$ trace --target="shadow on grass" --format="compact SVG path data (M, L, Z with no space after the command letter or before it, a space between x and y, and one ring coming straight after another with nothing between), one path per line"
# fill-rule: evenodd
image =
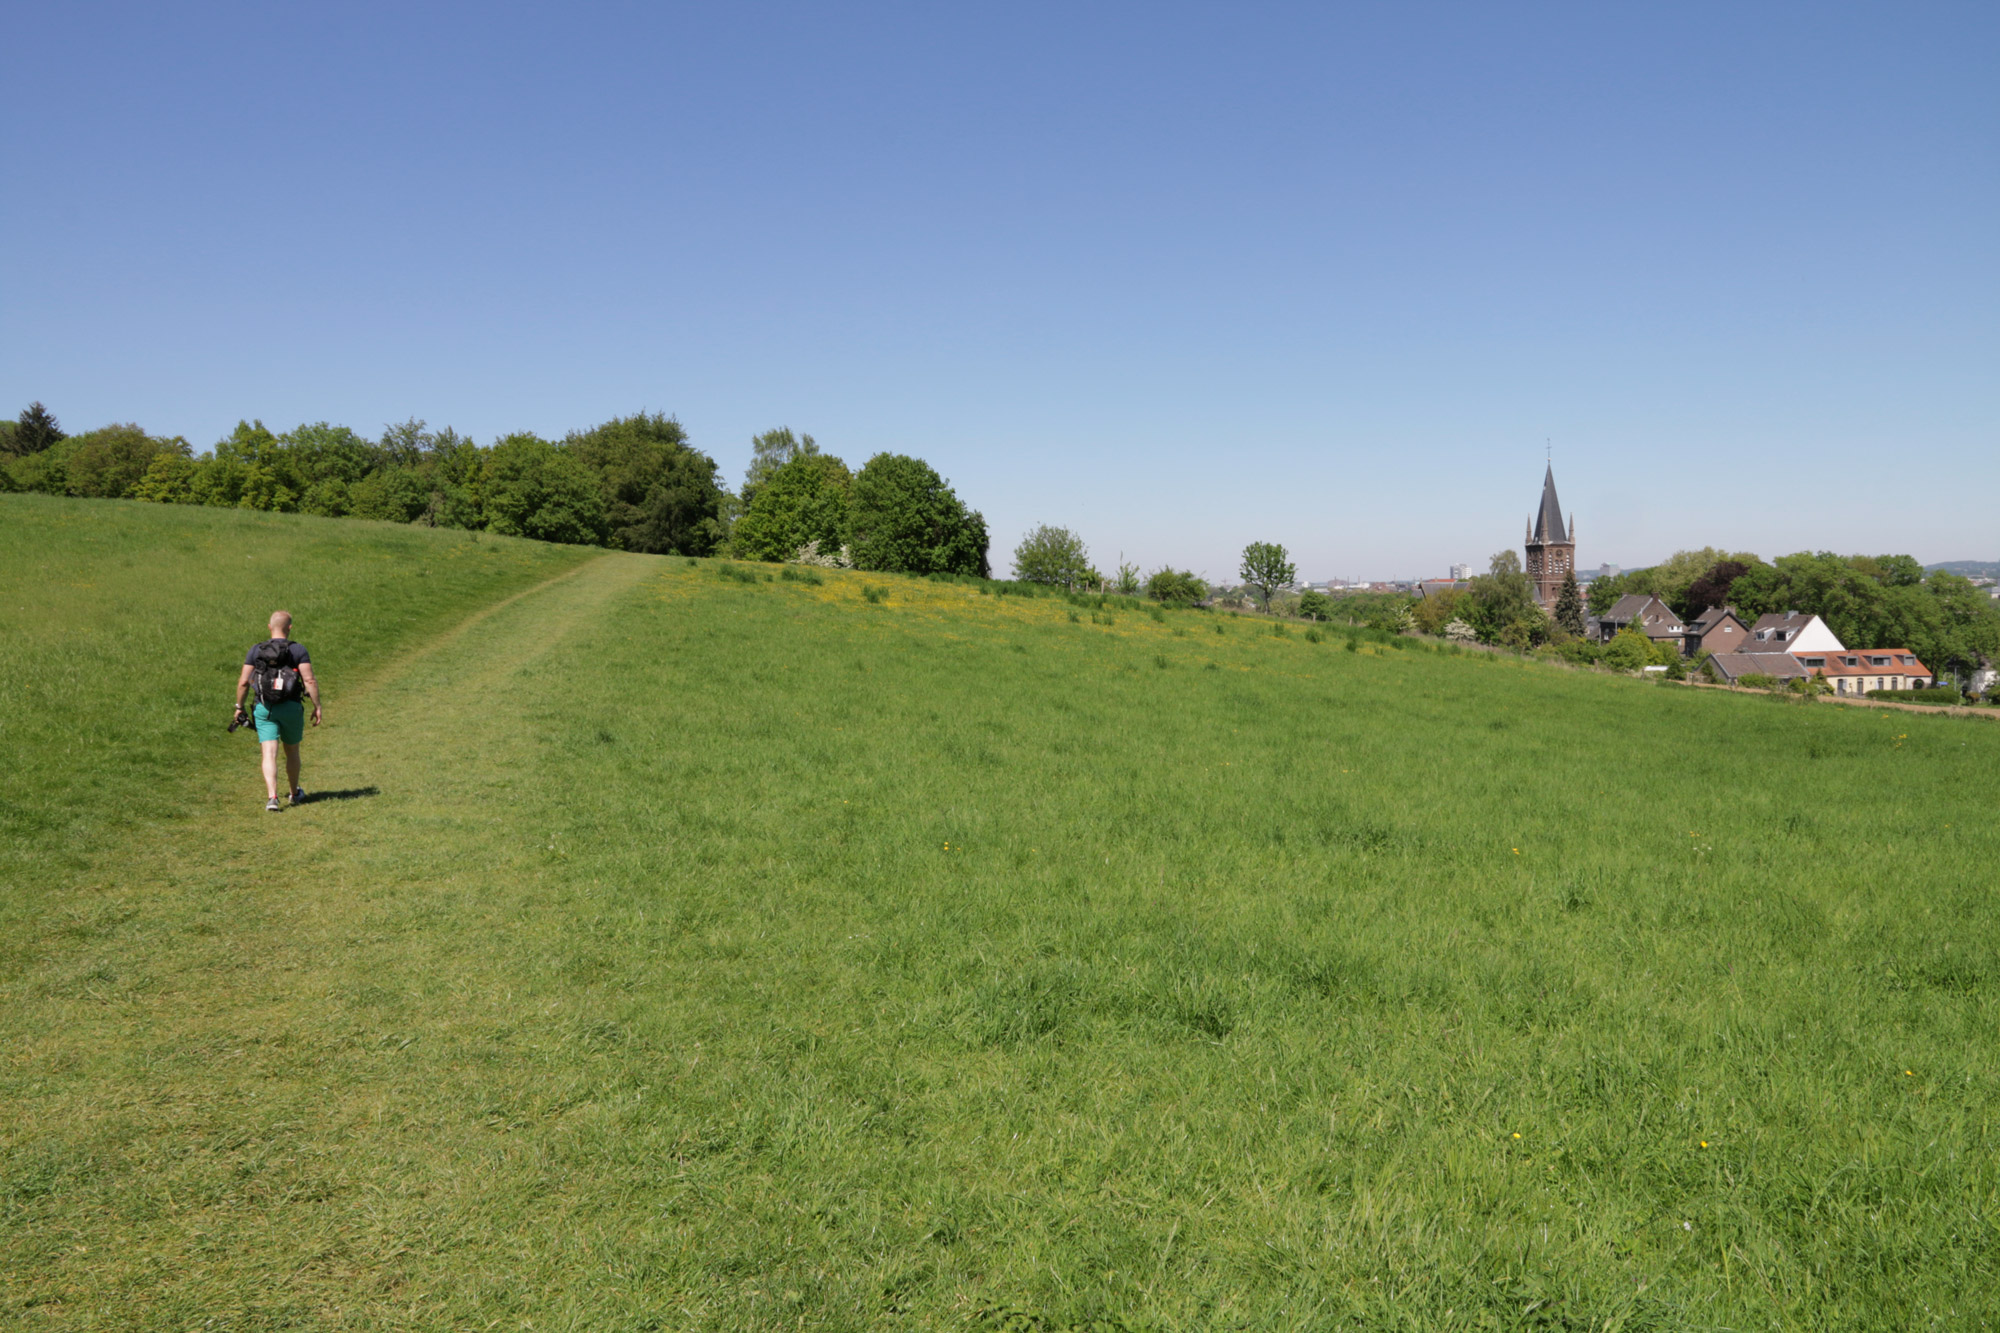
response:
M308 792L304 803L310 804L331 801L341 801L373 797L380 794L378 787L372 785L366 787Z

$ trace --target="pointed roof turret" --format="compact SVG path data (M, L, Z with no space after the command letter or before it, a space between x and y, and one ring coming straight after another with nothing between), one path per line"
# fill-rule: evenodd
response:
M1531 541L1535 543L1566 543L1568 538L1554 482L1551 463L1545 475L1545 482L1538 514L1534 524Z

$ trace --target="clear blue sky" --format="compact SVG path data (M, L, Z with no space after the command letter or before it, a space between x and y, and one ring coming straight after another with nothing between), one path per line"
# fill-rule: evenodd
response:
M883 449L929 458L992 523L996 566L1036 521L1075 527L1107 570L1120 556L1229 575L1246 540L1284 541L1309 577L1428 575L1517 543L1538 494L1546 438L1586 565L1646 563L1682 546L1911 552L1926 561L2000 556L2000 6L1962 5L580 5L23 5L12 8L0 150L0 408L42 399L74 430L125 419L208 446L239 419L345 422L368 434L413 414L485 439L519 428L551 435L640 408L672 412L737 482L754 432L787 423L856 465Z

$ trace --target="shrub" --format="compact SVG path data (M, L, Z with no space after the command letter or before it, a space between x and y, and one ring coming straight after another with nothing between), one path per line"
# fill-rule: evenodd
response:
M824 584L825 580L820 574L809 569L803 569L790 564L781 569L779 577L782 581L793 582L810 586L819 586Z
M715 571L721 578L747 584L756 584L763 581L758 573L726 561L717 565Z
M1323 642L1323 637L1317 627L1308 628L1304 636L1308 642L1316 644Z
M1297 611L1300 616L1317 621L1329 620L1333 607L1332 600L1327 595L1316 590L1308 590L1300 594L1297 603Z
M888 590L874 585L864 585L861 590L863 598L871 604L882 604L886 599Z
M1145 586L1146 595L1153 600L1169 606L1188 607L1199 603L1208 596L1208 589L1205 583L1190 572L1163 567L1148 577Z
M1966 701L1957 688L1949 686L1932 686L1934 687L1900 690L1881 690L1869 692L1868 697L1894 701L1933 704L1960 704Z
M1654 664L1653 645L1644 634L1629 626L1617 633L1611 641L1602 648L1599 660L1606 666L1622 671L1637 671L1650 664Z

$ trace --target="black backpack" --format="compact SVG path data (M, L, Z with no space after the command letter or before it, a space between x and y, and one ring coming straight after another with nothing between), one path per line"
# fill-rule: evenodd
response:
M253 676L252 680L258 701L266 705L298 701L304 693L302 677L293 659L290 642L280 637L258 644L252 653Z

